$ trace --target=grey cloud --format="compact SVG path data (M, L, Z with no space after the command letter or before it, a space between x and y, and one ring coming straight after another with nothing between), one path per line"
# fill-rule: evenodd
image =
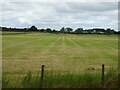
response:
M81 11L88 11L95 12L99 12L104 11L102 12L107 11L116 10L118 6L116 5L119 5L115 2L93 2L95 3L89 2L84 2L78 3L74 2L70 3L69 1L68 6L71 7L72 11L78 12Z
M112 27L116 29L117 29L117 24L116 26L118 13L117 10L117 3L113 2L95 2L91 3L75 2L38 2L13 2L11 3L2 3L2 7L3 22L3 26L9 26L22 27L27 27L33 25L33 24L38 26L39 28L44 27L44 28L46 27L59 28L63 26L69 26L74 28L79 27L91 28L94 27Z

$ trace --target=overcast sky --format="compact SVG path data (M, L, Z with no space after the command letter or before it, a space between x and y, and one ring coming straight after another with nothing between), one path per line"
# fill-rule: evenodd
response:
M59 29L63 27L70 27L74 29L81 27L85 29L92 28L111 28L117 30L118 26L118 3L116 2L2 2L2 25L0 26L15 27L19 27L23 28L26 27L30 27L33 25L34 25L38 28L46 28L48 27L54 29Z

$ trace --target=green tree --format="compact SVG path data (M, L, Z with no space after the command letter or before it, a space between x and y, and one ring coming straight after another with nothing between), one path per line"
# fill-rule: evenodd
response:
M46 31L50 33L53 31L49 28L47 28Z
M112 34L111 30L112 29L108 28L107 27L106 34Z
M54 29L53 29L52 33L58 34L60 32L58 31Z
M64 33L65 32L65 28L63 26L60 30L61 33Z
M71 31L72 33L73 29L68 27L64 30L66 30L66 32L70 33Z
M40 29L41 32L44 32L46 30L44 29Z
M74 33L79 34L83 33L83 28L77 28L74 32Z
M32 27L28 30L33 31L37 31L37 28L34 26L30 26Z

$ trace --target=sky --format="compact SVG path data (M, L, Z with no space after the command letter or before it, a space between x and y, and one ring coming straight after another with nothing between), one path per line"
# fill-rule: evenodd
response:
M59 30L60 28L65 27L70 27L74 29L79 28L89 29L92 28L103 28L108 29L106 28L111 28L115 30L118 30L118 2L2 2L2 11L0 11L0 12L2 15L2 22L0 26L13 27L24 28L28 28L34 25L38 28L50 28Z

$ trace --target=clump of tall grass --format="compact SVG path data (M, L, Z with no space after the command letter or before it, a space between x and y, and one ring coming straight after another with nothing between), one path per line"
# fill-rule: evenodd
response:
M32 88L30 87L35 88L39 88L40 86L40 77L39 73L35 74L32 74L29 70L29 72L25 74L21 82L22 87L27 88Z
M58 88L97 88L101 87L101 77L100 73L93 73L89 71L87 71L81 74L75 73L69 73L63 74L65 73L61 74L61 73L54 74L50 73L52 74L48 73L47 75L45 75L44 83L44 87L51 88L55 88L53 87Z
M115 88L118 87L118 70L112 67L110 67L106 73L105 76L105 87L111 88Z
M43 81L42 88L102 88L103 86L101 84L101 72L97 73L99 72L94 73L91 71L86 71L83 73L72 73L68 72L64 73L60 72L54 72L56 73L48 71L45 70L44 75ZM39 72L35 74L32 74L30 71L27 73L22 77L21 84L18 88L20 87L29 88L40 88L41 80L40 72ZM108 71L107 70L105 74L104 87L107 88L114 88L118 86L117 82L118 78L116 77L118 77L117 70L111 67ZM8 80L10 79L6 77L3 78L3 83L4 87L11 87L9 83L12 83Z
M2 87L6 87L7 88L9 82L9 78L7 76L3 76L5 77L2 77Z
M23 78L21 83L23 86L24 87L30 87L32 82L31 83L32 77L32 75L30 71L28 72L27 72Z

